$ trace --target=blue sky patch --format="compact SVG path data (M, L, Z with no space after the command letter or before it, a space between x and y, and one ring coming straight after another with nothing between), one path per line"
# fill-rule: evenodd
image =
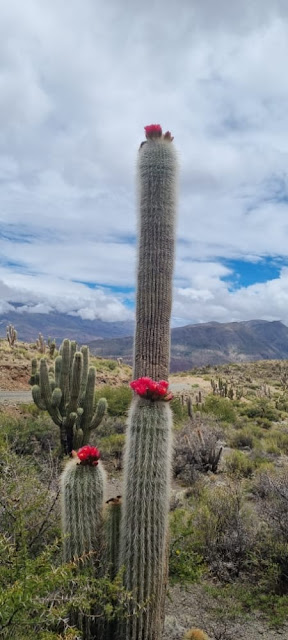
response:
M256 283L263 283L278 278L280 274L281 269L288 264L288 262L280 258L265 258L255 262L250 262L242 260L222 260L223 264L233 272L222 278L226 282L230 283L229 290L234 290L243 287L247 287Z

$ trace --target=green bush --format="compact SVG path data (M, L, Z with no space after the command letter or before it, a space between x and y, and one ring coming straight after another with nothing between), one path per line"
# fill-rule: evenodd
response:
M249 447L251 450L254 446L254 440L253 436L249 431L248 429L242 429L233 434L233 435L230 440L230 446L237 449L240 449L244 447Z
M0 421L1 431L0 442L8 441L14 451L19 454L28 455L35 455L39 456L40 452L44 456L50 456L52 451L57 457L59 450L59 427L54 424L49 415L44 411L37 417L33 418L28 415L24 415L20 418L14 419L5 417L5 415L0 416Z
M211 394L207 396L203 408L204 412L212 414L224 422L234 422L236 419L236 413L232 401L226 398L215 396Z
M117 387L105 386L97 389L96 394L96 402L102 397L106 397L108 404L108 415L113 416L121 416L126 415L130 405L132 398L132 391L129 386L124 385Z
M193 524L193 516L186 509L176 509L171 513L170 520L170 538L169 561L169 574L172 581L189 582L196 582L201 576L205 568L202 556L196 551L193 538L194 531Z
M240 451L234 451L229 455L225 458L225 464L227 472L237 477L243 477L247 478L252 476L255 469L255 465L254 465L252 460L246 455Z
M250 418L265 418L271 421L279 421L279 413L273 406L271 402L269 402L267 398L259 398L251 404L247 405L241 407L240 412L242 415L246 415Z

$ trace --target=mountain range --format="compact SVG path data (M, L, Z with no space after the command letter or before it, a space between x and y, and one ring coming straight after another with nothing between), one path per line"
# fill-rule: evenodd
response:
M253 320L251 321L224 323L212 322L203 324L189 325L172 329L171 334L171 372L183 371L199 366L219 364L227 362L241 362L265 359L288 359L288 327L279 321L272 322L261 320ZM89 345L92 354L107 357L122 357L125 362L132 364L133 340L131 336L111 339L93 340Z
M191 324L181 327L173 328L171 332L171 372L187 370L197 366L213 365L228 362L241 362L265 359L288 359L288 327L279 321L252 320L240 322L224 323L212 322L200 324ZM125 362L131 364L133 355L133 339L134 325L133 321L113 322L106 322L99 320L84 320L77 316L58 313L40 314L17 311L0 315L0 336L5 337L7 324L12 323L18 331L18 339L34 343L40 331L46 340L48 336L56 339L57 344L66 337L76 340L80 344L89 344L91 352L95 355L114 358L122 357Z
M19 340L30 342L35 342L40 331L46 340L48 336L56 339L57 344L65 338L76 340L78 343L83 344L95 339L110 338L119 337L133 334L134 329L134 325L133 321L106 322L101 320L84 320L79 316L60 313L50 313L46 314L38 313L31 313L19 310L0 315L0 337L6 337L6 328L9 323L13 324L16 328Z

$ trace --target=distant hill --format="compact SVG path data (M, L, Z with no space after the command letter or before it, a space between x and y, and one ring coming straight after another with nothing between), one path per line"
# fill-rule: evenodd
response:
M288 359L288 328L279 321L272 322L261 320L254 320L241 322L225 323L212 322L203 324L189 325L172 329L171 336L171 372L187 370L197 366L211 365L229 362L241 362L258 360L281 359ZM90 350L95 355L107 357L122 357L126 363L132 364L133 342L133 337L122 337L112 339L94 340L89 343Z
M99 320L84 320L77 316L72 316L67 314L55 313L46 314L22 312L13 312L0 315L0 337L6 337L6 326L11 322L17 330L19 340L34 343L40 331L45 339L50 336L59 342L66 338L72 339L82 344L95 339L110 338L131 335L133 332L134 323L130 321L122 322L106 322Z

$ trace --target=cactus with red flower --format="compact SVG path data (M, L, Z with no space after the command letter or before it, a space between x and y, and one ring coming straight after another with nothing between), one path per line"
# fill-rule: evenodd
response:
M177 160L170 131L163 135L160 125L145 126L146 141L140 147L138 168L140 208L140 234L138 252L138 276L134 354L134 379L131 385L134 395L129 414L124 467L124 484L123 499L118 498L107 505L107 557L111 577L115 576L118 568L124 567L124 584L130 595L128 615L119 624L115 637L127 640L160 640L163 626L165 593L167 576L167 538L171 468L172 432L172 413L169 405L172 395L168 388L170 349L170 326L175 237ZM83 554L103 554L103 515L104 477L97 448L89 446L87 440L81 450L72 453L73 458L68 464L62 476L62 513L65 559L70 560ZM105 625L92 637L89 626L82 629L84 639L96 637L100 640L114 637L111 626L108 634ZM49 389L45 399L55 414L60 408L62 400L54 398L56 390ZM68 400L72 411L72 399L78 398L79 384ZM64 385L63 392L69 398L69 388Z
M120 627L120 635L127 640L160 640L164 617L164 605L167 574L167 536L171 466L172 430L172 413L168 402L173 396L168 390L168 378L170 354L170 323L172 299L172 281L174 262L177 160L170 131L163 135L160 125L145 126L146 141L140 146L138 168L140 216L140 235L138 249L138 277L136 311L136 326L134 348L134 381L130 384L135 394L129 414L124 469L124 485L120 545L120 564L125 567L125 585L132 594L133 600L127 620Z

